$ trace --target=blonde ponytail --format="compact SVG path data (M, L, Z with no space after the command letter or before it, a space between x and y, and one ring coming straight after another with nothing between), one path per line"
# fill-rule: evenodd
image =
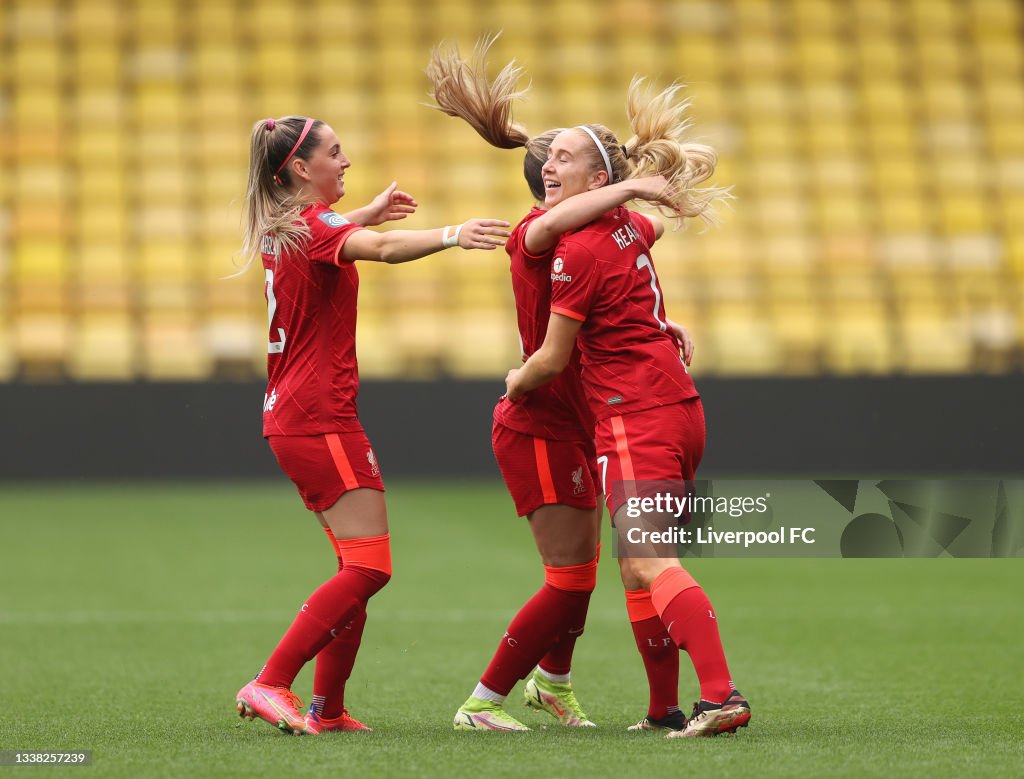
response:
M299 251L310 236L310 229L298 218L305 203L300 201L289 187L291 180L287 169L278 170L287 160L289 156L307 159L318 142L320 120L314 121L306 138L299 142L307 117L289 116L278 120L265 119L255 122L251 133L247 191L245 199L243 240L241 254L244 264L235 276L244 273L264 250L277 256L286 251Z
M543 201L544 191L540 171L546 161L548 148L553 139L561 130L552 130L531 139L525 127L512 119L512 103L527 93L529 88L517 91L516 86L523 72L514 60L505 65L493 80L487 79L486 58L498 35L480 37L476 44L470 61L463 60L456 44L441 44L432 50L426 73L432 85L431 96L435 102L431 107L448 115L463 119L485 140L493 146L504 149L525 148L524 175L534 197Z
M620 148L632 167L631 177L662 175L668 179L670 197L677 213L659 204L659 209L667 216L680 218L699 217L709 224L716 223L715 204L732 198L728 187L696 187L713 175L717 162L717 153L711 146L683 141L691 123L686 114L691 101L677 97L683 85L675 84L652 96L642 77L634 77L628 90L626 106L629 123L634 135Z

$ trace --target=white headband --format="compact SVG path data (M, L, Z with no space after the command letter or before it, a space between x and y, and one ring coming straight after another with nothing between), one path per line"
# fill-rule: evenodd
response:
M612 183L614 179L611 162L609 157L602 143L594 132L587 126L580 125L575 128L580 129L586 132L594 141L604 161L608 177L608 184Z

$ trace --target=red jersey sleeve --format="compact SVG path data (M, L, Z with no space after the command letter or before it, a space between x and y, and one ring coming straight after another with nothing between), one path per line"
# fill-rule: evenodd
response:
M597 281L598 269L595 257L588 249L574 242L561 242L556 249L551 268L551 312L563 315L581 321L586 321L593 305L598 285Z
M638 231L642 239L649 247L653 246L656 241L656 235L654 226L650 219L642 214L633 212L629 212L631 222Z
M506 244L506 251L511 256L517 251L524 259L532 261L550 261L555 248L554 246L538 254L534 254L527 250L525 243L526 233L532 221L546 213L544 209L533 208L513 230Z
M349 261L341 257L341 250L349 236L356 231L364 228L360 225L351 223L335 211L326 209L317 213L310 215L307 222L311 231L311 238L304 252L309 260L331 264L338 265Z

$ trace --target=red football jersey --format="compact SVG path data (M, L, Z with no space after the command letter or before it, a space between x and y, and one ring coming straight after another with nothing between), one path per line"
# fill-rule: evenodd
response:
M577 343L582 353L582 379L590 406L597 419L675 403L699 395L667 327L663 298L649 250L655 239L651 221L620 206L576 232L563 236L555 251L551 271L551 311L583 322Z
M357 412L358 376L355 341L358 274L353 262L340 258L341 250L349 235L363 227L350 223L323 203L315 203L302 211L300 217L310 227L311 237L299 252L285 251L281 257L267 252L271 242L265 241L262 255L269 322L268 365L268 386L264 402L264 435L310 435L358 430Z
M594 419L587 404L580 377L579 351L575 349L568 367L553 381L532 391L514 402L503 400L495 410L495 420L517 432L548 439L568 441L587 441L593 439ZM546 212L542 209L534 208L513 230L506 244L506 250L510 256L510 266L522 352L525 359L539 349L545 339L551 304L551 261L555 247L539 255L530 255L525 246L525 235L530 222Z

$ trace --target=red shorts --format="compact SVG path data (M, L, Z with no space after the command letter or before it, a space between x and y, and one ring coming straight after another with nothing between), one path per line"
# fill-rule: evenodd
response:
M384 491L378 463L365 433L360 431L346 432L307 436L269 436L268 441L280 466L296 486L307 508L312 511L323 511L331 507L347 491L362 487Z
M706 434L703 407L699 397L677 403L599 420L596 429L596 445L601 478L600 486L605 493L608 508L612 517L626 499L625 486L633 482L680 482L693 480L704 451Z
M496 420L492 432L492 447L498 464L519 516L527 516L544 505L560 504L586 510L597 507L595 488L596 464L592 446L584 442L560 441L532 436L512 430Z

